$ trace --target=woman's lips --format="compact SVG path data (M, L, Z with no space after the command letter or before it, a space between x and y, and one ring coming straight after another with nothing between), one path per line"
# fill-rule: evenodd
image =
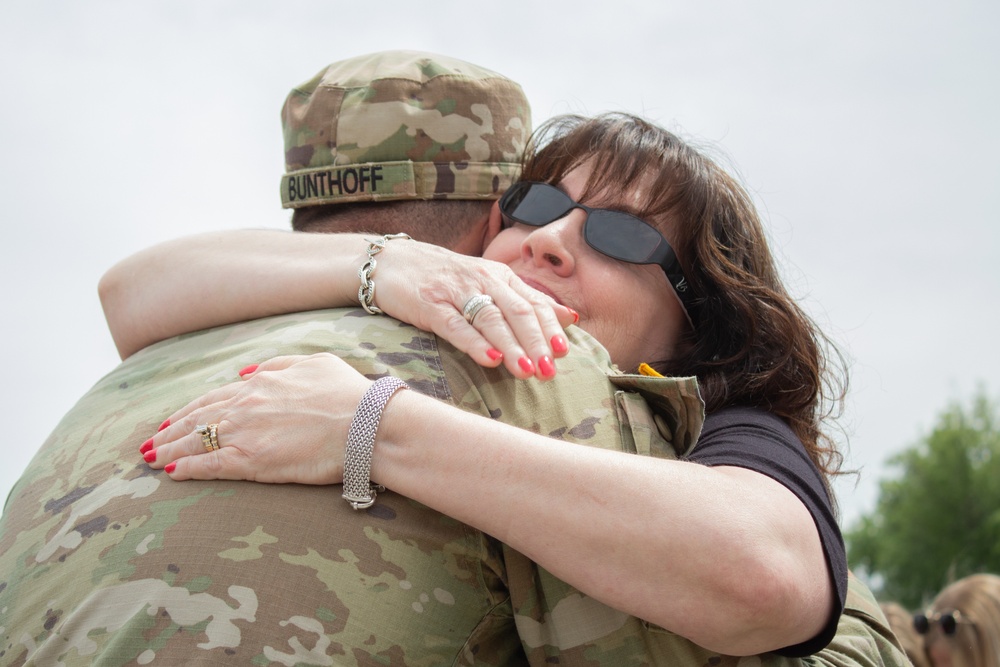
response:
M557 297L550 289L533 279L522 276L517 276L526 284L536 290L550 297L560 305L565 305L560 298Z

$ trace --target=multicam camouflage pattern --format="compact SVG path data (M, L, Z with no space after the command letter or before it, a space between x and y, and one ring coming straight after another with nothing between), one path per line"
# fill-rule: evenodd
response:
M519 174L519 161L531 130L530 106L519 85L496 72L447 56L411 51L385 51L334 63L288 94L282 112L287 172L281 183L282 203L287 208L339 202L409 199L496 199Z
M0 524L0 665L155 665L159 664L320 665L640 665L805 664L766 656L738 660L712 654L675 635L605 607L551 576L521 555L485 535L389 491L367 512L356 512L340 499L336 488L234 482L174 482L143 464L137 448L171 412L206 390L237 379L236 370L274 355L328 351L341 355L371 378L392 372L418 390L468 409L572 442L671 458L691 447L700 431L703 408L693 379L660 379L663 414L652 416L634 394L604 380L613 373L605 351L575 329L570 332L573 353L562 360L555 382L515 382L504 371L483 369L430 334L356 309L274 317L164 341L135 355L96 384L63 419L15 486ZM848 609L835 644L810 662L835 665L895 664L891 636L870 594L853 586ZM614 377L626 386L636 378Z

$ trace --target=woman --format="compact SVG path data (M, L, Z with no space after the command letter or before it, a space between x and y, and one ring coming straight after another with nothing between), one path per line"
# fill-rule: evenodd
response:
M916 631L924 637L924 646L928 658L935 667L1000 667L1000 576L989 574L975 574L956 581L941 591L935 599L930 609L913 617L913 624Z
M758 218L747 195L724 171L669 133L632 116L610 115L588 120L572 117L548 124L513 196L503 198L504 229L480 259L463 258L411 241L390 241L378 258L378 304L387 314L438 333L485 365L505 364L517 377L551 377L560 349L560 319L572 308L582 328L603 343L618 367L633 370L646 361L661 374L698 375L709 414L700 443L689 461L654 460L568 445L466 414L410 391L397 392L382 414L370 479L499 538L588 595L725 654L752 654L794 645L792 652L814 651L832 636L845 595L846 565L825 479L836 470L837 454L819 432L824 397L822 337L786 293L777 276ZM321 356L266 361L243 384L214 391L171 416L167 427L153 438L153 467L165 467L173 479L231 478L328 484L343 480L344 445L355 409L371 383L334 357ZM285 298L291 310L357 304L359 258L368 242L359 237L323 239L239 233L227 238L227 253L192 241L183 255L158 262L168 270L120 269L138 297L147 283L172 284L190 329L268 314ZM149 341L181 332L171 329L174 308L161 308L138 318ZM241 445L206 455L194 425L212 422ZM461 310L476 293L490 295L496 302L467 324ZM650 233L640 245L661 248L656 264L639 264L633 235ZM308 404L281 411L281 395L307 396ZM332 284L327 293L307 292L305 284ZM133 314L142 304L138 305L105 303Z

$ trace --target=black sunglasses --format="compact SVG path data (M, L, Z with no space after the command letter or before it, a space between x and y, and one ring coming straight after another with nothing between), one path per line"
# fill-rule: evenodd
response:
M499 200L499 208L505 220L538 227L552 223L578 208L588 213L583 230L585 240L591 248L611 258L633 264L658 264L664 271L670 284L679 298L688 317L694 325L693 312L694 296L674 251L659 231L638 217L615 210L589 207L573 200L566 193L547 183L522 181L514 184Z
M922 635L928 633L932 624L936 622L940 624L942 632L946 635L951 636L956 633L958 624L963 623L968 621L963 618L960 611L956 610L942 613L940 611L929 616L923 613L915 614L913 618L913 625L916 632Z

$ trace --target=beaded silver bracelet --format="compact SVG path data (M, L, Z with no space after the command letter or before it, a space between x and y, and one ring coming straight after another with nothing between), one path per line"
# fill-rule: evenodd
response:
M384 486L370 483L370 471L375 438L382 413L387 403L397 390L409 388L407 384L398 378L388 376L376 380L366 392L359 403L349 430L345 454L343 492L342 497L356 510L371 507L374 503L378 492L385 491Z
M403 233L384 235L379 239L364 239L370 243L367 250L367 260L358 272L361 283L358 293L359 302L366 312L372 315L382 314L382 310L374 304L375 284L372 276L376 267L375 255L381 251L389 240L398 239L411 239L410 235Z

